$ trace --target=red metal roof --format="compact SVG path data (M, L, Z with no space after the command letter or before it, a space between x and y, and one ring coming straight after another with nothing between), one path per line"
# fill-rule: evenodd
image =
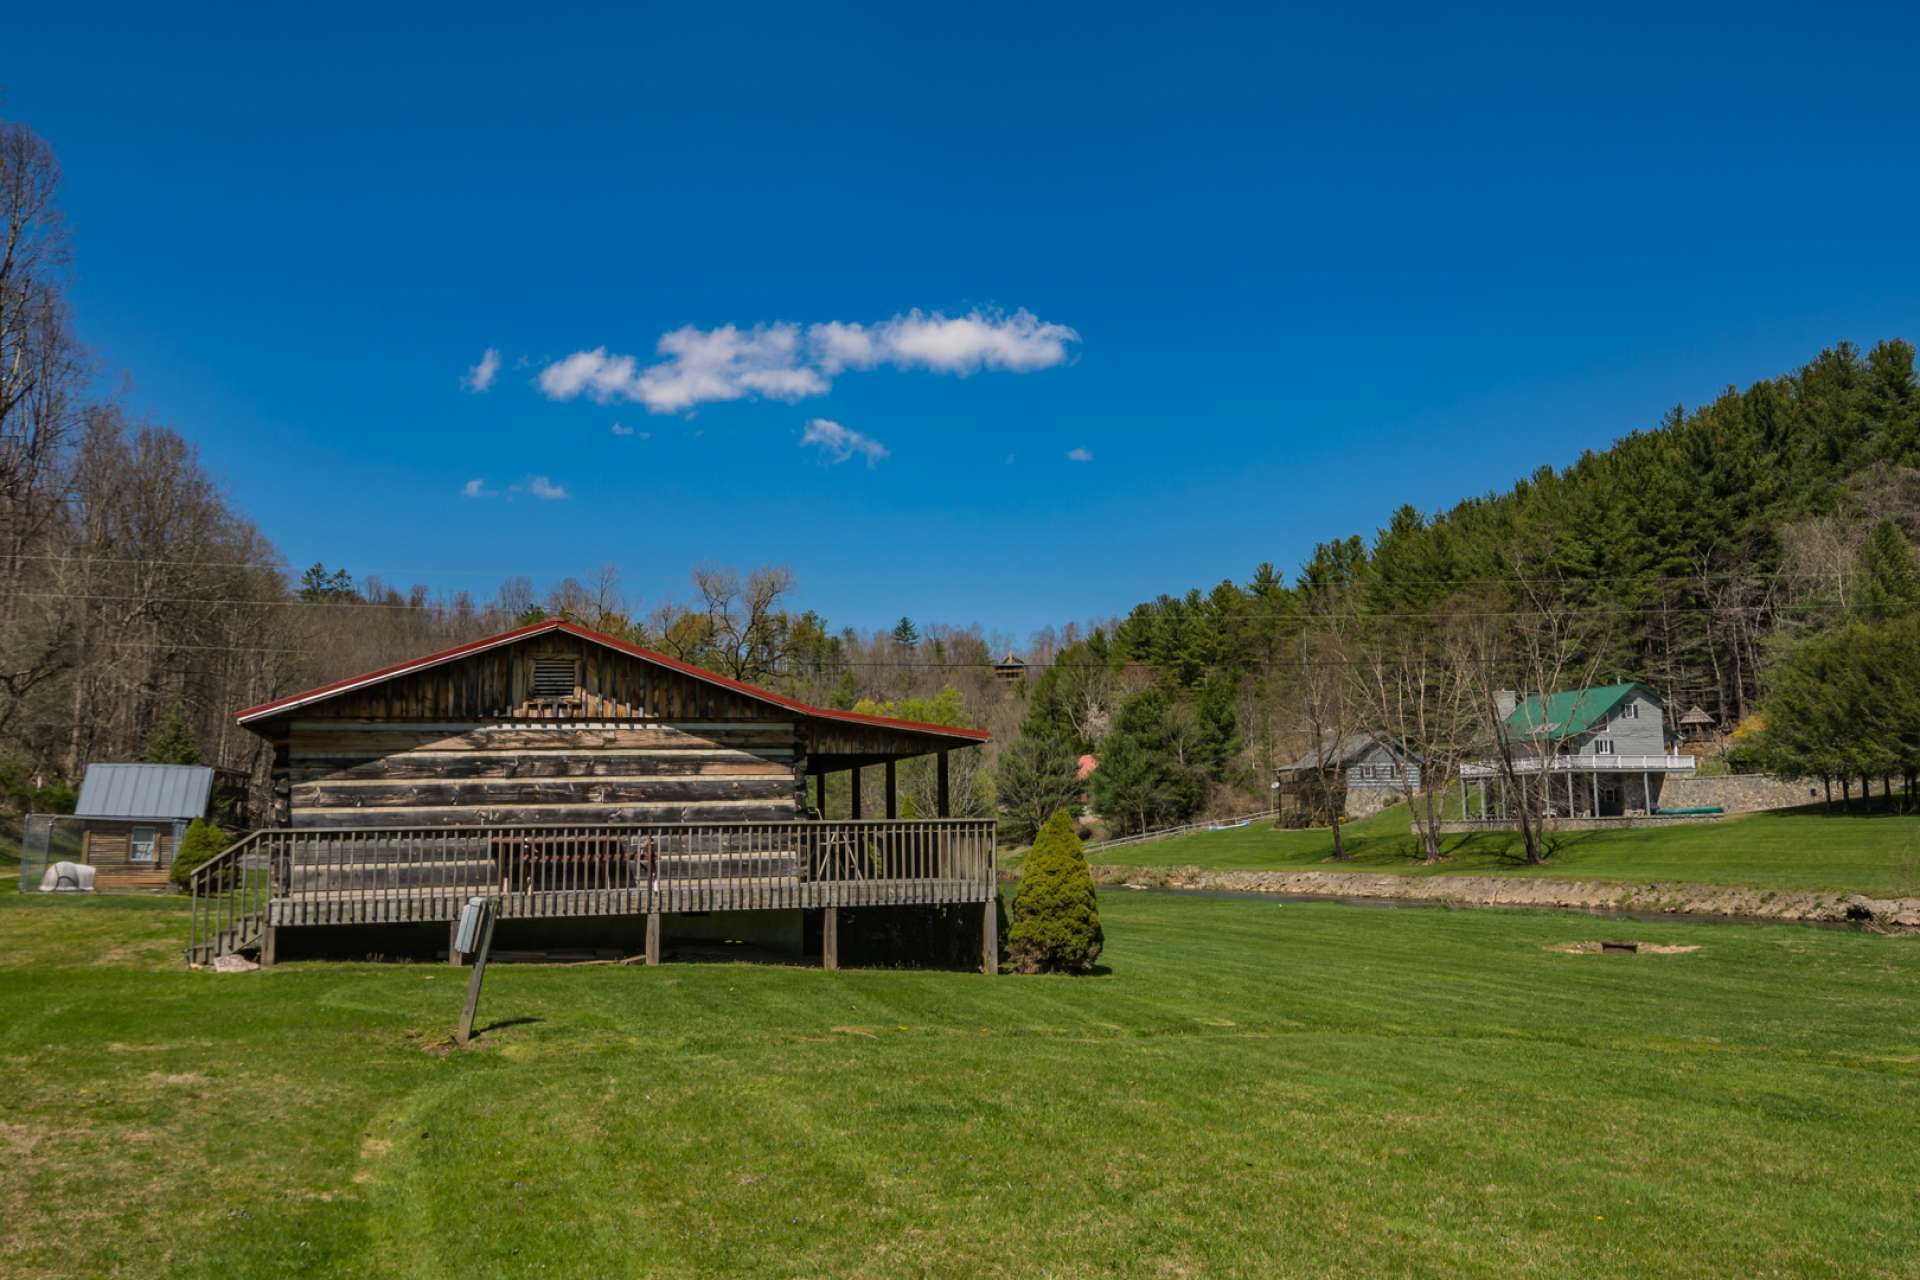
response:
M542 633L557 631L585 639L686 675L806 716L833 721L936 734L981 743L991 737L986 730L924 723L817 707L769 690L732 679L593 630L566 619L550 619L499 634L237 711L234 719L242 724L441 664Z

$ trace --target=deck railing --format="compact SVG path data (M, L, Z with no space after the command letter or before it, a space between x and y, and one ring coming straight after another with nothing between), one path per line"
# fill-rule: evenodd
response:
M986 819L936 819L696 824L546 825L268 830L255 833L195 876L195 910L219 928L245 912L223 899L229 889L254 894L267 926L451 920L472 895L494 898L503 919L801 907L896 905L986 901L995 891L995 823ZM258 891L244 868L260 868Z
M188 958L193 962L209 961L219 954L254 946L260 941L271 891L271 876L262 836L270 833L254 832L189 872L188 886L191 898L191 931Z
M1693 756L1684 755L1581 754L1549 756L1517 756L1512 763L1515 774L1537 774L1541 772L1661 772L1692 771L1697 764ZM1461 776L1471 778L1493 777L1499 773L1499 766L1490 760L1461 765Z

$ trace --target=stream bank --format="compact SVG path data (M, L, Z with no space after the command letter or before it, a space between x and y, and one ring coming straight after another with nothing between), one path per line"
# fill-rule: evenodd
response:
M1091 867L1097 884L1107 886L1356 899L1383 899L1451 906L1520 907L1646 914L1721 916L1754 920L1858 925L1888 932L1920 933L1920 898L1877 898L1835 891L1804 891L1673 882L1579 880L1529 876L1441 875L1419 876L1372 872L1303 870L1238 871L1097 864Z

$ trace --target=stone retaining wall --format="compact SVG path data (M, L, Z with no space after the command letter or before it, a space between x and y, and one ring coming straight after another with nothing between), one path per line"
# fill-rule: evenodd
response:
M1658 803L1663 807L1689 807L1718 805L1730 813L1741 813L1818 803L1823 796L1818 781L1788 781L1766 774L1706 776L1667 775Z

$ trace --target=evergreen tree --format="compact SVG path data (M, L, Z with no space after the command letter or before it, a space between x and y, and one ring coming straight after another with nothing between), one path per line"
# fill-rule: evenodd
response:
M1078 760L1065 738L1044 731L1022 734L999 758L997 788L1002 830L1009 842L1021 843L1032 841L1050 815L1057 813L1077 813L1083 785L1077 774Z
M1206 793L1205 755L1198 732L1185 720L1167 692L1152 685L1124 703L1110 732L1100 741L1098 766L1091 779L1095 809L1125 834L1179 822L1199 810Z
M1870 620L1903 616L1920 606L1920 558L1895 524L1889 520L1882 520L1870 532L1860 552L1861 579L1857 596L1859 614Z
M1047 818L1022 866L1020 883L1012 907L1007 949L1014 969L1022 973L1061 972L1081 973L1091 969L1103 949L1104 940L1094 883L1070 815L1062 808Z
M204 818L196 818L191 822L176 851L169 873L169 881L176 886L186 887L194 870L226 849L232 842L232 836L218 825Z
M195 765L203 764L203 758L183 707L177 701L157 724L148 739L143 758L145 763L162 764Z
M911 650L916 648L920 642L920 632L909 616L903 616L891 633L895 642L904 648Z
M352 577L342 568L329 573L322 563L317 562L304 572L297 593L301 599L310 603L322 603L357 600Z

